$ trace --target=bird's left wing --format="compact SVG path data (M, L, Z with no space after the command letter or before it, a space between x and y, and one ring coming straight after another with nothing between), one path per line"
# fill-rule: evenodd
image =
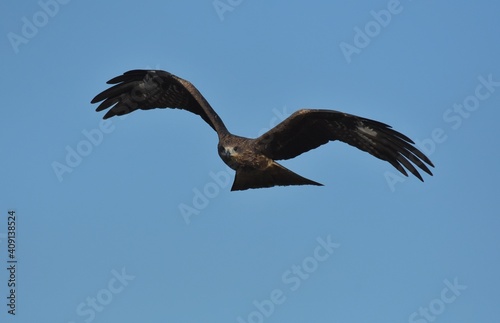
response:
M380 122L332 110L315 110L303 109L297 111L275 127L256 139L256 147L261 153L274 160L289 159L334 140L339 140L369 153L374 156L390 163L403 174L407 176L405 168L418 178L423 181L422 177L414 166L415 165L427 173L433 175L425 163L433 167L432 163L423 153L413 146L414 142L406 136L394 130L389 126Z

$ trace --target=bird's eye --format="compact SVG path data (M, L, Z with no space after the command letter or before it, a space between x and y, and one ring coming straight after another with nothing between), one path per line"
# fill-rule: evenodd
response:
M233 149L236 153L239 149L238 147L234 147Z

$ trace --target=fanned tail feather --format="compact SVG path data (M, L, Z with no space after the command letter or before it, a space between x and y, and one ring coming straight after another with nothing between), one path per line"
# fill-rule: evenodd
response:
M231 191L279 186L302 185L310 185L323 186L323 184L318 183L303 177L289 170L274 161L273 164L264 170L258 169L238 169L236 172L235 179Z

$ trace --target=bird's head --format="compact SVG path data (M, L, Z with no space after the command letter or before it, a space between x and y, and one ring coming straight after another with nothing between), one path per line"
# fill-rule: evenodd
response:
M232 157L236 157L239 153L240 148L237 146L219 146L219 154L222 156L220 157L224 156L229 158Z
M218 147L218 151L219 155L224 162L229 166L234 169L237 165L237 160L241 152L241 151L240 147L236 146L225 146L219 145Z

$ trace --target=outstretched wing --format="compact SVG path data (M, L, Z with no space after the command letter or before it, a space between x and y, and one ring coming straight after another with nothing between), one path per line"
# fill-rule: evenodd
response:
M131 70L106 82L115 85L102 92L92 99L91 103L96 103L102 101L95 111L100 111L110 108L103 118L106 119L118 115L123 115L139 109L146 110L156 108L173 108L184 109L200 116L217 132L217 124L222 123L216 114L202 95L191 83L168 72L159 70Z
M288 159L292 158L326 143L330 141L339 140L367 152L376 157L390 163L403 174L408 176L405 168L418 178L423 181L422 177L414 166L415 165L427 173L433 175L425 163L433 167L432 163L423 153L413 146L414 142L406 136L394 130L389 126L380 122L332 110L313 110L303 109L296 112L275 127L256 139L256 148L268 157L275 160Z

